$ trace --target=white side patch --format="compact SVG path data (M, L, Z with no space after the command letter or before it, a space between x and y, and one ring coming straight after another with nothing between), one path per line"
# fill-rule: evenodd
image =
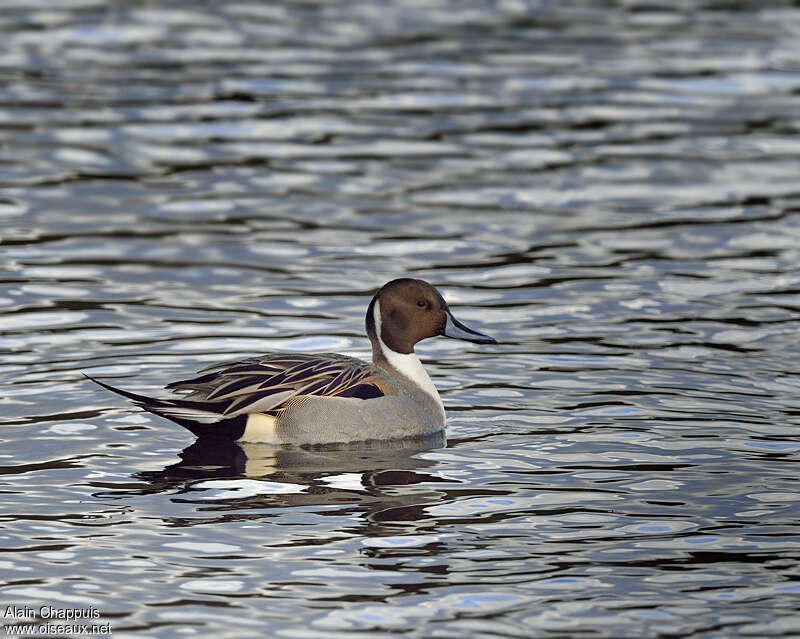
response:
M276 432L277 418L270 415L259 413L253 413L248 416L245 430L242 436L237 440L238 442L265 443L279 444L280 442Z
M414 352L406 354L395 352L383 342L381 335L381 325L380 302L376 301L373 312L376 334L382 352L389 364L431 396L437 404L444 420L444 407L437 389Z

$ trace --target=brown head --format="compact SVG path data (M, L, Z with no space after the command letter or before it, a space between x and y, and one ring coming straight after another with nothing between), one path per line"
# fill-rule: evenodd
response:
M366 314L366 325L367 333L374 346L377 339L393 351L406 354L412 352L416 343L426 338L440 335L480 343L497 343L494 339L467 327L454 318L441 294L432 286L423 280L404 278L391 281L383 286L372 299Z

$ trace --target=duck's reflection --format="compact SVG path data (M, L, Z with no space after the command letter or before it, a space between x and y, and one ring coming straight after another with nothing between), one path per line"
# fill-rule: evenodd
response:
M181 461L158 471L139 472L136 476L142 482L134 492L140 494L173 493L172 501L200 503L215 510L225 511L255 508L306 505L363 505L374 515L396 509L439 500L443 494L441 484L454 481L435 472L437 460L423 453L446 446L444 433L424 438L308 448L214 442L198 440L180 453ZM399 510L394 515L406 519Z
M307 479L337 473L373 473L396 468L421 468L432 464L417 454L442 447L447 443L443 433L437 433L424 438L404 439L348 444L309 448L293 447L278 447L269 445L197 440L180 453L181 461L167 467L163 471L140 473L139 477L146 477L151 481L241 475L251 478L268 477L280 473L286 473Z

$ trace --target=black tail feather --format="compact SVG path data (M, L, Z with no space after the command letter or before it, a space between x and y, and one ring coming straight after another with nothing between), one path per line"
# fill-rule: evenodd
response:
M166 403L166 400L160 400L156 398L152 398L141 395L115 387L101 381L85 373L82 373L85 377L106 389L110 391L123 396L133 401L144 408L146 405L157 406L161 403Z
M84 376L107 390L127 398L145 410L183 426L197 436L230 439L237 440L244 432L247 421L247 416L243 415L231 418L227 418L222 415L225 407L225 403L201 402L182 399L169 400L149 397L115 387L84 373ZM176 415L175 411L180 409L203 412L211 416L219 415L219 419L211 421L199 421L184 414Z

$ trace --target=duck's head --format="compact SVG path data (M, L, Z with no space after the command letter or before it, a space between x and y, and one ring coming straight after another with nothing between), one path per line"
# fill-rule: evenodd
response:
M372 342L379 341L394 352L406 354L413 352L416 343L428 337L443 336L484 344L495 344L496 340L467 327L455 318L441 294L427 282L417 279L402 278L390 281L381 288L372 299L366 314L366 331Z

